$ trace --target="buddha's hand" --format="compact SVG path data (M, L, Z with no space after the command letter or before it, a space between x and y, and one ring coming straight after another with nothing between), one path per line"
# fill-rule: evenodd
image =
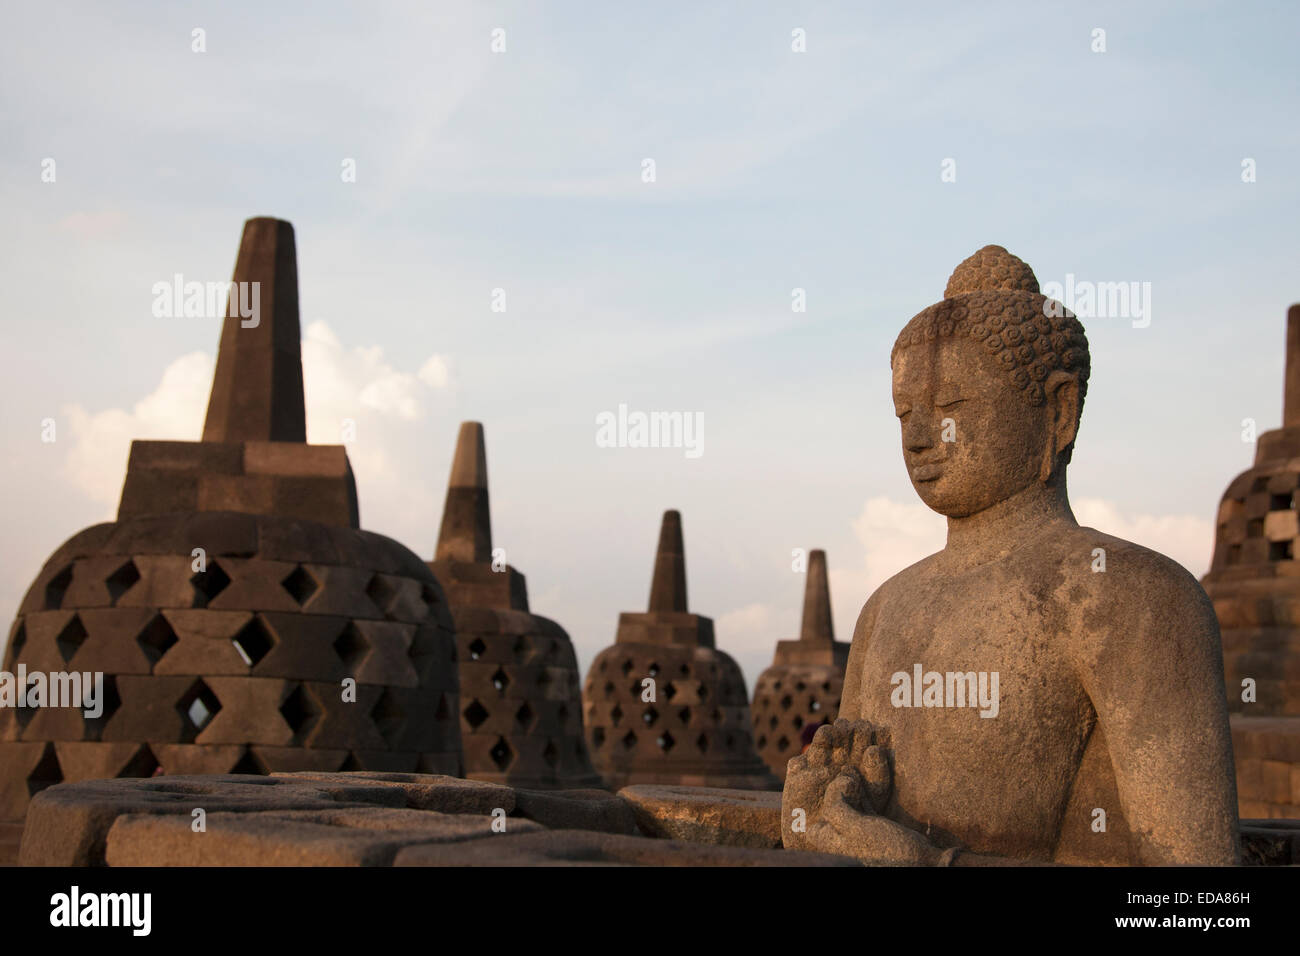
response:
M931 844L922 834L881 815L889 801L893 777L887 754L887 741L869 722L839 720L820 729L806 752L789 760L782 804L783 845L788 849L804 849L854 856L868 863L890 865L935 865L951 863L955 850L944 851Z
M843 775L849 779L839 787L852 786L852 802L863 813L881 813L888 801L892 783L892 775L881 737L870 722L840 719L820 727L806 751L788 762L782 805L783 843L788 848L803 848L827 798L830 787Z

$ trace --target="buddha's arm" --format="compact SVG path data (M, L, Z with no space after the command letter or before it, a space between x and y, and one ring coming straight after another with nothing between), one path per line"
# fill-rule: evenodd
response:
M881 592L879 588L868 600L860 613L854 632L846 665L845 677L838 716L845 719L856 720L863 718L860 698L861 684L861 670L867 644L873 628Z
M1110 599L1106 623L1097 629L1085 627L1077 665L1079 676L1093 704L1109 748L1121 805L1141 862L1148 864L1231 864L1237 861L1237 816L1234 770L1224 691L1222 655L1217 623L1210 602L1194 579L1159 555L1133 555L1128 567L1113 561L1104 586L1124 588ZM1151 566L1153 557L1170 566Z
M789 761L782 805L784 846L791 849L807 849L853 856L867 863L885 865L950 865L957 851L937 848L920 833L880 814L889 798L893 777L884 747L888 739L862 717L862 664L875 621L881 590L876 591L864 606L856 625L849 656L838 718L832 725L821 728L805 753Z

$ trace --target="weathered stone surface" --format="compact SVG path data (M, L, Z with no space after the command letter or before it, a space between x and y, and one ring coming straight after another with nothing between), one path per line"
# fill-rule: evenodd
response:
M679 513L670 510L663 516L648 613L622 613L614 645L598 653L587 674L582 693L584 721L593 762L611 790L635 784L700 785L762 790L778 790L779 782L756 753L748 697L740 668L730 656L715 648L712 620L686 611L684 551ZM641 699L653 686L654 700Z
M0 867L12 867L18 865L19 853L23 824L17 821L0 822Z
M781 846L781 793L701 787L637 785L622 789L617 795L632 805L639 830L649 836L716 845L775 848Z
M543 791L516 790L516 814L539 823L551 829L596 831L609 833L635 835L639 832L633 807L625 800L604 790L585 790Z
M417 556L393 540L358 529L355 484L344 448L305 445L293 232L287 222L257 218L246 223L234 281L262 283L259 319L230 314L223 328L203 442L138 442L133 446L116 522L85 530L54 551L21 604L2 667L6 670L103 672L107 699L101 719L86 719L70 708L0 715L0 817L22 815L32 794L45 786L103 775L350 768L414 771L418 766L461 770L460 713L452 617L437 580Z
M1287 316L1283 427L1258 436L1253 466L1230 483L1219 505L1213 561L1202 582L1213 603L1222 633L1226 694L1232 721L1240 813L1244 816L1279 818L1300 817L1300 554L1296 552L1300 531L1296 508L1300 498L1300 329L1300 304L1290 306Z
M96 780L50 787L35 795L28 809L22 843L21 861L24 866L82 866L103 864L106 836L117 817L127 814L178 814L188 820L196 807L210 814L223 811L245 813L272 810L336 809L340 806L404 806L404 798L397 790L369 784L328 781L299 781L280 778L237 775Z
M779 641L772 666L763 671L756 682L752 710L755 741L760 754L778 779L784 781L788 760L799 754L811 728L834 721L838 715L849 645L834 640L825 552L816 548L809 552L800 638L795 641Z
M550 830L541 833L519 834L506 833L486 839L450 844L413 846L401 851L394 862L395 866L554 866L558 865L639 866L860 866L855 859L822 853L726 846L713 846L669 840L572 830Z
M379 772L320 773L303 772L274 775L278 778L318 786L333 786L346 787L360 784L388 788L403 795L406 807L449 814L491 814L499 808L509 815L516 809L516 791L510 787L486 782L432 774Z
M1244 865L1282 866L1300 865L1300 819L1282 820L1243 819L1241 825L1242 861Z
M212 392L208 406L203 435L204 442L306 442L295 239L293 227L286 221L263 217L246 221L234 272L230 300L223 326ZM255 315L244 317L237 305L256 305Z
M389 866L400 851L425 844L494 838L492 817L401 809L356 808L296 811L268 811L249 813L209 813L204 832L195 832L189 819L175 816L125 815L115 820L107 839L106 859L110 866L246 866L253 862L260 866ZM524 833L540 831L542 827L527 820L511 820L508 832Z
M1042 295L1030 268L1000 247L988 246L957 267L942 301L916 315L900 333L891 356L894 400L909 477L923 503L948 518L947 546L891 578L873 594L860 615L851 649L838 721L820 729L807 751L789 762L781 815L785 846L846 852L871 861L942 865L958 847L982 855L1074 863L1231 864L1238 857L1237 806L1217 622L1205 593L1180 566L1162 555L1077 524L1069 506L1065 474L1074 447L1090 368L1088 343L1078 319ZM1091 829L1096 807L1107 813L1105 833Z
M577 661L568 635L556 622L530 613L524 576L512 568L494 563L489 510L485 442L482 424L465 421L458 435L435 560L428 565L443 587L452 610L457 637L461 733L466 777L536 789L567 789L598 786L602 783L592 766L583 733Z

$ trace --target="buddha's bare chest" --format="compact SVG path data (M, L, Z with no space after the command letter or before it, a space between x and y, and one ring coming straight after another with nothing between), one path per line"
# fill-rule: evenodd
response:
M1049 589L1029 580L1010 584L995 573L978 580L950 580L895 595L880 608L863 654L858 656L858 715L890 730L897 761L913 767L928 760L942 762L946 771L959 771L962 776L1003 776L1011 779L1051 767L1063 770L1076 759L1093 713L1069 659L1069 618Z

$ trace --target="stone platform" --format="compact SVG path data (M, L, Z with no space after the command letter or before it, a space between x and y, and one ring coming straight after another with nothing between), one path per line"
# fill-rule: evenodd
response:
M305 772L269 776L229 775L122 778L55 785L33 798L18 853L18 823L0 823L0 865L46 866L471 866L636 865L651 866L860 866L849 857L780 849L781 794L718 788L638 785L613 794L602 790L536 791L442 775L380 772L323 773ZM1300 820L1249 820L1241 824L1244 865L1300 865ZM1014 861L961 854L956 866L1014 865Z
M475 865L859 866L847 857L773 849L771 838L780 812L779 799L753 812L754 794L743 791L705 791L697 795L674 793L683 788L641 788L629 798L600 790L535 791L441 775L379 772L248 775L172 776L147 779L122 778L56 785L39 793L30 804L20 855L21 865L107 866L442 866ZM670 824L683 812L674 801L702 818L693 829Z
M0 825L0 867L17 866L23 826L23 821L2 821Z

